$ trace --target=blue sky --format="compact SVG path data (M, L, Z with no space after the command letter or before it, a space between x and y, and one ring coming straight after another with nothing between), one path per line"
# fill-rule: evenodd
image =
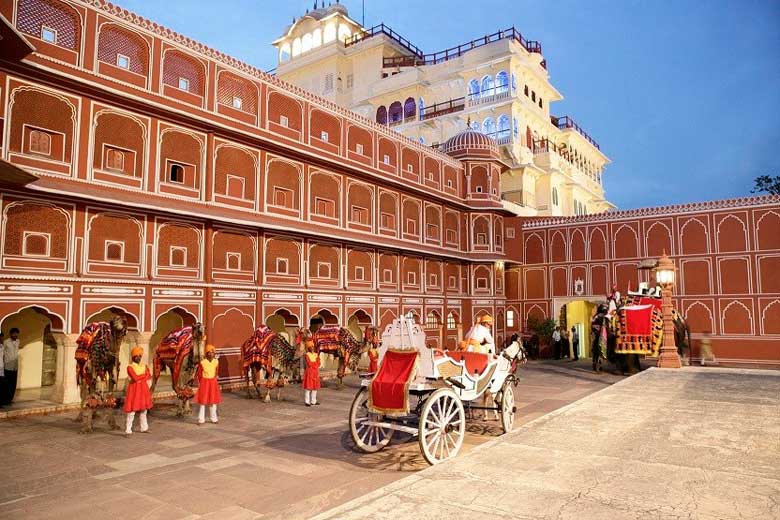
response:
M764 0L587 0L528 1L524 0L462 1L456 0L366 0L366 26L384 22L426 52L438 51L514 25L528 38L541 41L553 84L566 98L552 105L553 115L570 115L597 140L612 162L604 172L608 199L624 209L748 195L755 177L762 174L780 175L780 1ZM276 53L270 44L292 20L313 6L313 1L283 0L116 0L119 5L265 70L276 66ZM361 21L361 0L343 0L353 18Z

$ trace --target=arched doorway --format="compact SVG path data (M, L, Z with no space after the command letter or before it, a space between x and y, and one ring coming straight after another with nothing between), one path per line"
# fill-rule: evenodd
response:
M339 325L338 317L333 314L327 309L322 309L312 316L309 321L309 328L311 332L315 332L321 327L325 325Z
M445 325L446 331L444 344L447 350L455 350L458 348L458 344L462 339L463 335L462 326L459 313L455 311L450 311L447 316Z
M352 314L347 321L347 328L356 338L361 339L363 335L365 327L373 324L372 317L362 309Z
M572 333L571 328L575 327L577 331L579 339L578 354L580 358L589 358L591 355L591 329L590 325L598 307L598 302L587 300L574 300L566 302L562 305L556 319L557 324L566 329L570 339ZM573 348L570 341L570 347L569 355L573 357Z
M267 317L265 323L270 329L282 335L289 342L293 340L297 329L300 325L300 321L297 315L293 314L288 309L279 309Z
M18 328L20 332L19 338L20 342L18 362L17 385L17 392L16 402L24 400L52 400L57 376L58 365L57 358L58 343L54 337L55 333L63 334L64 319L41 306L29 306L5 317L0 322L0 328L7 339L12 328Z
M444 342L442 336L443 330L441 317L438 311L434 310L430 310L426 316L425 328L426 336L426 343L431 347L440 349Z

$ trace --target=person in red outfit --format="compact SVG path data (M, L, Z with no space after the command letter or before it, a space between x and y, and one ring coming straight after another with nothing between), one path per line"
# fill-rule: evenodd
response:
M198 425L205 424L205 412L206 406L209 406L210 421L215 424L218 423L217 406L221 401L221 394L217 378L217 375L219 362L216 358L216 348L212 345L207 345L205 352L206 359L201 360L196 372L195 377L198 381L198 388L195 401L201 405L198 418Z
M143 351L142 347L136 347L131 350L131 358L132 362L127 368L127 372L129 380L125 398L124 409L126 413L126 436L131 436L133 423L136 412L139 412L140 431L147 434L149 430L147 419L147 411L152 408L152 397L147 382L151 377L149 368L141 362Z
M369 372L376 373L378 369L378 358L379 350L372 346L368 351L368 356L370 361Z
M317 390L321 387L319 373L319 369L321 365L319 353L315 352L314 344L313 340L306 343L305 367L303 384L305 399L305 404L307 407L320 404L317 400Z

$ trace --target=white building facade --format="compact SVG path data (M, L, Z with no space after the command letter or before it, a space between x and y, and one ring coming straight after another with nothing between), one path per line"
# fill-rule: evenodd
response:
M502 175L502 202L507 209L523 216L565 216L599 213L615 207L606 199L602 179L604 168L610 161L597 144L570 116L556 116L551 113L551 104L563 98L551 83L539 42L527 40L513 27L443 51L427 54L384 24L367 29L350 17L345 7L337 3L316 8L293 22L273 44L277 48L279 61L276 74L282 79L312 91L360 114L387 125L413 140L435 147L468 126L492 137L500 146L502 160L511 167Z

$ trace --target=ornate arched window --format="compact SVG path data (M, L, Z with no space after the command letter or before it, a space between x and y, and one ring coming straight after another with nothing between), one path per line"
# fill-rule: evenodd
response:
M403 117L403 108L400 102L396 101L391 104L388 111L388 119L390 123L398 122L402 121Z
M489 135L495 134L496 130L496 126L495 122L492 118L488 118L483 121L482 129L484 134Z
M377 109L376 116L376 122L380 124L387 124L388 120L388 115L387 110L385 106L381 106Z
M469 96L473 99L477 99L480 94L480 84L478 80L474 79L470 81L469 86L468 92Z
M508 115L501 115L498 121L498 138L510 138L510 119Z
M481 84L481 91L483 95L491 95L495 93L494 90L495 87L493 77L488 75L483 78Z
M281 47L279 53L279 62L285 62L289 60L291 56L291 48L289 43L284 43Z
M508 75L506 71L500 71L497 75L495 85L496 93L503 93L508 92L509 88L509 79Z
M301 54L302 44L301 40L300 38L296 38L293 42L292 49L292 56L295 57Z
M447 316L447 329L451 330L455 330L457 327L457 322L456 318L452 312L450 312Z
M416 104L414 99L410 97L405 101L404 106L404 120L410 120L415 118L416 114Z

